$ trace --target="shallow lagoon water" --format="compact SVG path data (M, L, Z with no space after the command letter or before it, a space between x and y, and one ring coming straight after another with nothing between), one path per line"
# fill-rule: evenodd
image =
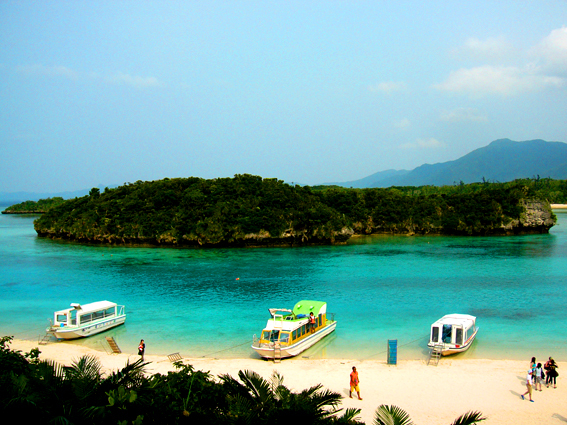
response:
M480 329L476 343L460 358L496 358L525 359L535 355L541 358L552 355L559 359L567 357L567 331L564 313L567 302L567 212L557 210L558 223L549 234L507 237L377 236L354 238L346 245L292 248L220 249L133 248L84 245L38 238L33 228L33 216L0 215L0 330L1 334L26 339L36 339L43 334L53 311L65 308L72 302L84 303L106 299L125 305L128 316L126 325L87 339L63 343L88 345L100 349L105 336L114 336L124 352L135 353L139 339L145 339L148 354L165 354L178 352L187 357L257 357L250 347L252 334L259 334L267 319L269 307L291 308L299 299L325 300L338 321L337 331L302 355L311 358L385 359L387 339L398 339L400 360L426 358L428 351L426 346L430 323L447 313L475 314Z

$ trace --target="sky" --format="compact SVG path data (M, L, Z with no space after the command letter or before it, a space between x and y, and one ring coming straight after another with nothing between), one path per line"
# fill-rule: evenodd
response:
M451 161L502 137L518 141L538 139L567 142L567 1L402 1L214 1L118 1L0 1L0 192L58 192L175 177L225 178L244 173L309 185L356 180L387 169L412 169L423 164Z

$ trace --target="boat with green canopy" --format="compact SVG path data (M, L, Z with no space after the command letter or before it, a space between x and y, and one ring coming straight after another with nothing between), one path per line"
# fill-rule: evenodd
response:
M262 358L274 359L291 357L296 356L310 347L335 330L337 323L333 317L328 317L326 302L309 300L301 300L291 309L269 308L270 318L261 333L259 338L254 337L252 347Z

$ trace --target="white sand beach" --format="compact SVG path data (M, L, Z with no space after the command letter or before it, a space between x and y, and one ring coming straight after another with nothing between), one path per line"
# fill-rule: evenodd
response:
M567 209L567 204L551 204L551 208L554 209Z
M460 415L471 410L479 410L489 419L482 423L526 425L543 424L567 424L567 383L559 376L557 389L543 387L543 392L534 391L534 402L522 401L519 395L525 392L525 379L532 353L527 353L526 361L462 359L455 357L442 358L438 366L427 366L425 361L403 361L395 366L389 366L383 361L362 361L343 359L287 359L278 364L268 361L252 359L183 359L198 370L207 371L214 375L229 374L236 377L239 370L252 370L269 379L274 369L284 376L284 384L296 391L321 383L326 388L340 393L345 397L342 407L356 407L362 409L361 418L367 425L372 423L375 409L381 404L394 404L406 410L416 424L449 424ZM140 357L133 353L111 354L67 342L63 343L54 342L39 346L35 341L13 340L11 349L27 352L37 346L41 352L40 358L53 360L66 365L86 354L97 355L106 372L121 369L127 361L134 362ZM147 367L147 373L165 373L175 369L166 356L154 356L148 353L144 359L150 363ZM356 366L359 372L362 400L348 398L349 376L352 366ZM567 369L567 362L559 362L559 374ZM537 358L543 363L548 357Z

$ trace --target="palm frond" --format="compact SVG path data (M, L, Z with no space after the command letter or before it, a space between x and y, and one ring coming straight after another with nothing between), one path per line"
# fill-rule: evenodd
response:
M462 415L455 420L451 425L468 425L475 424L486 419L486 417L482 417L482 413L478 411L471 411Z
M274 398L271 390L271 386L269 382L263 378L257 373L253 371L248 370L244 371L239 371L238 373L239 377L243 383L257 401L264 403Z
M413 425L413 423L407 412L400 408L396 406L380 405L375 412L374 425Z
M101 370L102 366L100 360L96 356L92 355L85 355L76 360L74 360L71 366L65 368L65 372L68 377L87 380L96 382L101 380Z
M39 379L51 385L56 385L62 383L65 378L65 367L58 363L51 360L42 360L37 363L36 369L37 375Z
M362 424L361 420L357 417L361 414L361 409L357 408L347 408L341 416L336 418L335 423L342 424L346 424L350 425L355 424Z

